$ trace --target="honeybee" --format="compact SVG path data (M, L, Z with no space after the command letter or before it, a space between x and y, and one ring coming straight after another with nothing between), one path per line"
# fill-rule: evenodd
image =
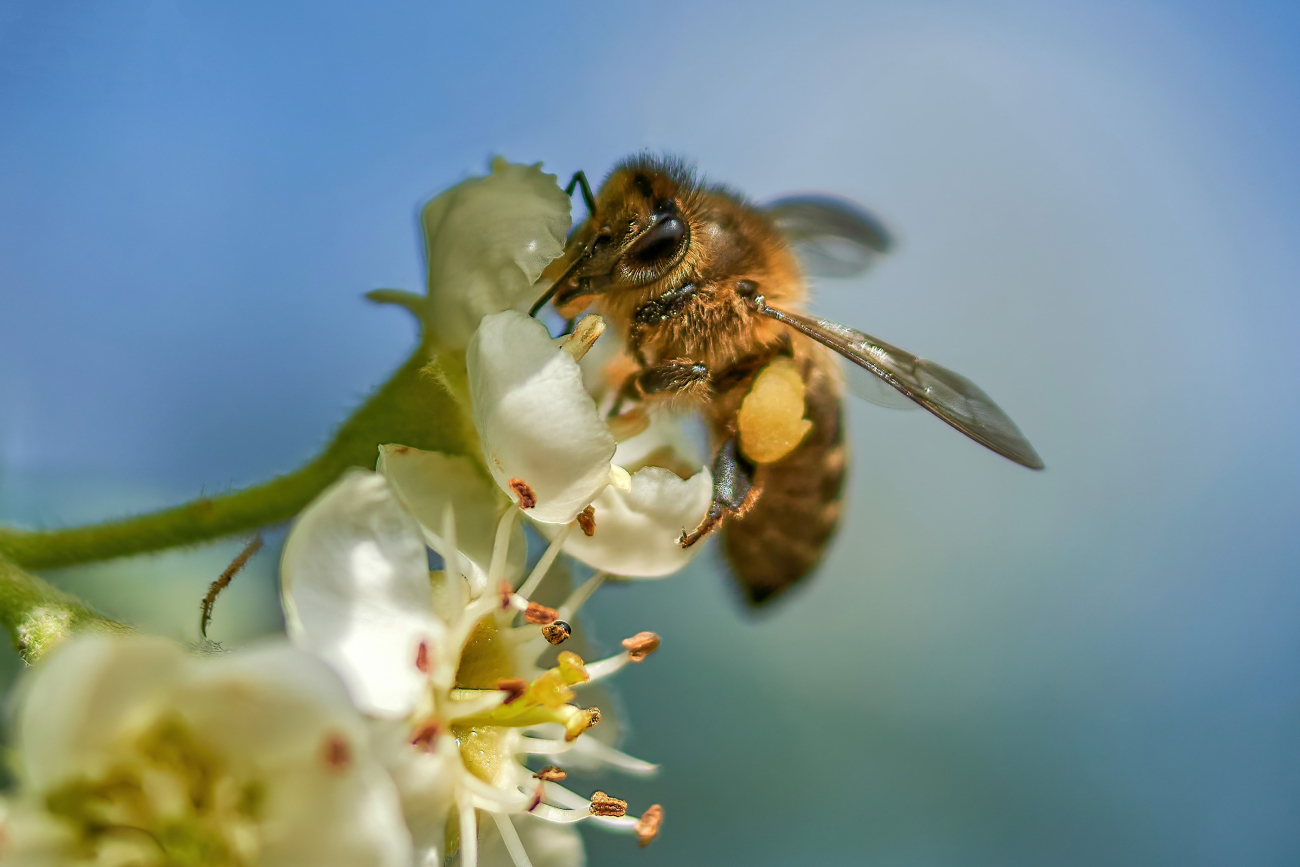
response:
M571 318L588 309L601 314L623 340L622 360L614 362L620 406L669 401L697 409L709 428L713 446L714 496L704 520L679 540L685 548L719 528L730 567L752 605L763 604L795 585L817 565L838 524L847 464L840 372L836 352L867 373L876 393L863 395L886 405L919 405L967 436L1026 468L1042 469L1041 459L1013 422L983 391L961 375L861 332L805 313L806 276L853 276L890 247L889 236L876 219L849 203L825 197L792 197L759 207L731 189L701 181L680 161L641 154L618 164L594 196L582 171L576 174L565 192L580 187L589 215L571 234L564 253L542 277L554 281L533 307L534 313L551 299L559 314ZM787 429L773 446L767 427Z

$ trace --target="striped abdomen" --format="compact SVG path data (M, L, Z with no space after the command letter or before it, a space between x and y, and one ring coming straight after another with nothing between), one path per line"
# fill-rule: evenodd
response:
M805 357L805 413L813 425L799 445L788 456L757 468L755 483L761 490L756 502L745 515L728 519L722 528L723 544L732 571L752 605L765 603L800 581L817 565L837 527L841 511L843 485L847 468L847 451L844 438L840 384L834 358L818 348Z

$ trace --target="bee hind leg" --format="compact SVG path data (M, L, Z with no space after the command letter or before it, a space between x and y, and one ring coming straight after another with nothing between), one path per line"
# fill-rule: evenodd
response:
M753 507L761 492L761 488L754 484L755 467L741 454L734 438L728 439L719 449L712 464L713 488L713 498L707 513L695 530L689 533L683 533L679 540L679 545L684 548L691 547L719 526L729 517L741 517Z

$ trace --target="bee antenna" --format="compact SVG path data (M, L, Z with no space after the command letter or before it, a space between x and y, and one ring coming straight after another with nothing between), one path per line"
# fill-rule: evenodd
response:
M584 171L578 170L574 174L565 189L566 195L572 196L575 188L580 187L583 200L589 216L594 217L596 210L595 199Z

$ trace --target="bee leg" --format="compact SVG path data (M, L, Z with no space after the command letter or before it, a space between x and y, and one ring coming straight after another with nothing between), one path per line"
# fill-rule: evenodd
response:
M590 185L584 171L580 170L575 172L565 190L565 194L571 196L576 187L580 187L583 200L588 212L589 216L594 215L596 210L595 201Z
M703 388L707 388L710 377L709 369L704 365L687 359L675 359L644 369L634 376L624 388L633 388L638 396L643 397L671 392L681 392Z
M743 516L753 506L761 492L760 488L754 485L754 466L741 455L734 437L725 442L715 456L712 467L713 485L713 498L707 514L692 533L683 533L679 540L679 545L684 548L690 547L721 525L726 518Z

